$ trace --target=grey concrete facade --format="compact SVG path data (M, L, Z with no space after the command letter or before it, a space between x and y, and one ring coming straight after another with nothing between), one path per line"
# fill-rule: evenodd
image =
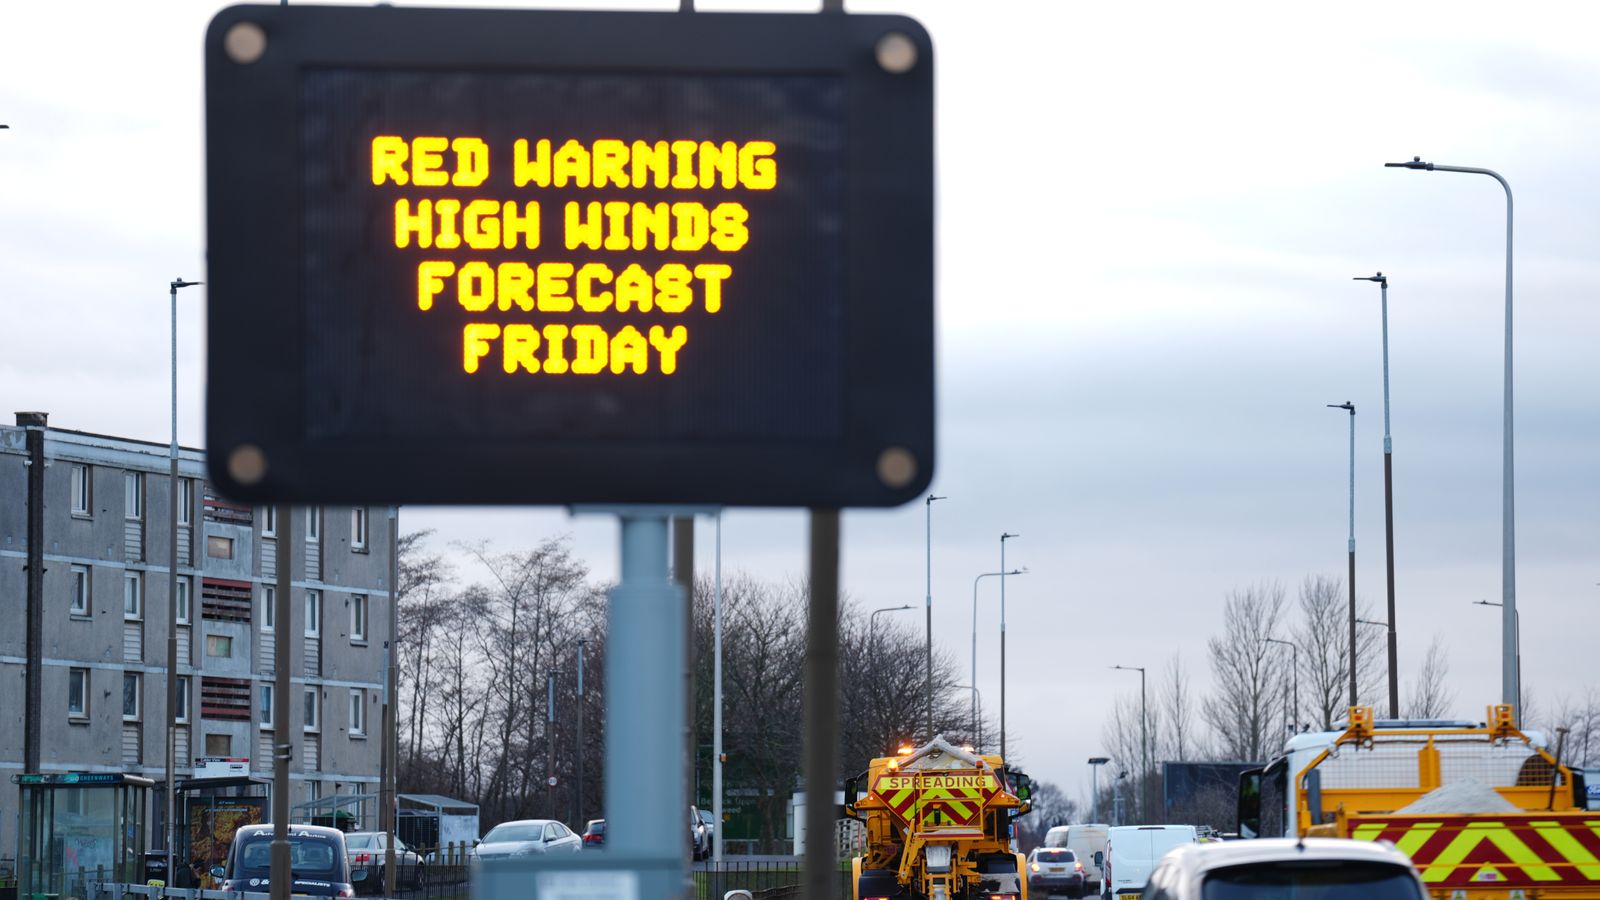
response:
M47 427L45 434L41 769L46 772L128 772L165 782L166 694L170 572L168 445ZM385 646L390 630L390 539L386 508L296 508L301 536L308 516L319 518L316 539L296 540L292 637L297 720L290 804L335 794L378 793ZM188 617L180 615L178 676L187 680L187 701L176 720L178 778L191 777L197 756L249 757L252 774L271 776L269 728L263 721L263 688L274 676L271 616L263 612L282 552L266 511L232 504L206 488L202 450L180 450L180 493L186 513L180 517L177 573L188 594ZM23 769L27 634L27 459L24 428L0 425L0 858L17 853L18 789L10 780ZM162 818L153 808L148 823Z

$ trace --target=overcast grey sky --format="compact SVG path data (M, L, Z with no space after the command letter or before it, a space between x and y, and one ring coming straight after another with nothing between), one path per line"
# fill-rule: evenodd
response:
M1500 170L1516 190L1518 600L1524 612L1524 679L1545 706L1600 679L1596 669L1600 428L1596 418L1600 184L1593 176L1600 119L1599 14L1591 4L1144 4L899 1L848 6L916 15L934 37L938 72L939 248L938 344L939 448L933 542L935 641L967 659L973 576L998 566L1000 532L1019 532L1007 560L1032 572L1008 583L1010 742L1034 774L1083 793L1110 702L1138 684L1111 664L1159 666L1180 651L1198 688L1208 688L1204 637L1218 629L1224 593L1249 583L1345 572L1347 420L1324 403L1356 403L1358 590L1368 602L1384 600L1378 288L1349 279L1381 269L1390 276L1397 583L1402 679L1411 675L1434 632L1447 639L1459 714L1476 717L1499 695L1499 618L1471 601L1499 598L1504 195L1487 177L1382 169L1382 162L1411 158ZM8 4L0 20L0 206L0 404L51 412L52 425L164 441L167 433L167 281L204 277L201 39L215 2ZM920 629L924 571L923 506L845 515L844 587L867 607L917 603L899 624ZM488 537L508 549L566 530L602 579L615 575L615 525L554 511L406 509L404 526L439 528L440 542ZM777 579L805 571L804 518L796 512L729 512L724 523L724 565ZM202 437L204 294L180 298L180 437L196 445ZM991 707L998 698L997 590L984 584L979 685ZM701 526L702 563L709 565L710 525Z

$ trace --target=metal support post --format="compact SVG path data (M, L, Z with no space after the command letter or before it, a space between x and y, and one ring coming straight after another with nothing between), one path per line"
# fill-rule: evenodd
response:
M389 506L388 511L388 537L390 550L389 571L390 598L385 663L384 739L383 758L387 762L381 801L384 814L386 841L384 886L393 892L397 887L396 873L395 832L397 827L398 741L397 714L397 675L394 659L397 648L397 622L400 611L400 591L398 559L399 543L398 506Z
M291 649L293 572L296 555L304 553L294 508L286 504L277 508L278 526L277 584L274 621L275 645L273 714L274 722L273 784L271 794L273 833L271 849L270 900L289 900L291 883L291 848L288 840L289 798L289 767L292 756Z
M574 788L574 810L571 821L576 825L585 822L588 813L584 804L586 743L584 735L586 712L586 700L584 682L584 663L586 639L581 638L577 640L576 665L576 739L575 744L576 782Z
M681 764L640 765L640 748L660 748L670 761L683 745L684 642L661 639L664 635L679 635L686 613L686 599L670 577L668 565L668 511L641 507L621 510L621 581L610 591L608 606L608 643L605 661L606 686L605 795L613 805L607 812L607 853L675 868L671 882L681 885L688 871L684 865L685 823L688 805ZM679 773L662 778L662 771Z
M716 516L714 604L713 741L713 861L719 864L723 861L723 813L723 761L722 622L721 544L721 528L722 516L720 510Z
M806 843L803 864L803 895L809 900L834 900L839 872L834 836L834 786L837 772L838 646L838 592L840 541L840 513L835 509L813 509L810 514L810 603L807 631L804 708L805 739Z

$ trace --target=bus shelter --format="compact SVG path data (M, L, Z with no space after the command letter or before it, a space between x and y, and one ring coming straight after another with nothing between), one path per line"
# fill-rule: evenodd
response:
M88 881L143 882L142 857L147 847L146 819L152 780L124 773L27 773L11 776L19 790L20 810L17 870L19 896L86 896Z
M186 779L178 781L179 817L175 858L179 861L173 884L178 887L216 888L217 882L209 873L213 866L223 865L235 831L242 826L270 821L271 779L244 775L231 777Z

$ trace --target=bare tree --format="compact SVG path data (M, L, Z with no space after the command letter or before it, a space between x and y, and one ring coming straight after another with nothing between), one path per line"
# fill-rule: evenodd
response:
M1194 729L1194 698L1180 654L1175 653L1168 661L1161 678L1158 703L1161 719L1165 724L1159 758L1182 761L1203 758L1205 754L1199 746Z
M1264 583L1231 592L1224 603L1224 631L1207 642L1215 693L1203 703L1202 714L1212 731L1221 754L1234 760L1260 760L1276 750L1282 721L1278 698L1286 668L1265 638L1275 635L1283 618L1284 590L1278 583Z
M1442 718L1448 715L1450 706L1454 703L1454 692L1448 685L1449 664L1441 634L1435 633L1426 654L1421 668L1413 680L1404 711L1406 717L1419 719Z
M1349 705L1349 598L1340 578L1312 574L1304 579L1299 589L1298 604L1301 621L1292 638L1299 651L1301 708L1296 715L1297 722L1306 717L1323 730L1332 730L1335 721L1342 719ZM1358 697L1369 703L1378 696L1378 684L1384 670L1382 636L1374 627L1358 625L1357 638ZM1358 606L1358 617L1370 619L1370 613Z
M1069 824L1079 819L1079 808L1077 802L1071 799L1054 783L1043 781L1034 781L1031 802L1032 814L1017 820L1017 837L1020 847L1025 851L1042 845L1045 834L1051 827Z

